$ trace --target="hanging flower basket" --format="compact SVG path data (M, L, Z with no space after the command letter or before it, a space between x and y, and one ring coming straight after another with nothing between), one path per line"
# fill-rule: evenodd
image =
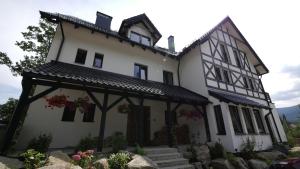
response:
M119 105L118 108L118 112L122 114L128 114L130 110L130 108L128 104L121 104L123 105Z
M70 97L65 95L61 94L63 95L55 95L49 98L45 97L46 101L47 101L47 105L45 107L47 108L48 107L52 109L55 107L61 108L65 106L66 105L68 101L67 98Z
M191 119L197 121L195 120L199 120L203 118L202 113L198 111L194 110L181 110L180 113L179 117L185 117L187 119Z
M91 103L89 101L89 97L85 96L87 97L79 98L74 101L75 107L79 108L79 109L81 113L85 113L89 112L91 105Z

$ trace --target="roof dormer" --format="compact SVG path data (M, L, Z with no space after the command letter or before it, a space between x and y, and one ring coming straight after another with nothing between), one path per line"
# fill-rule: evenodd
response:
M162 36L150 20L145 14L141 14L136 16L123 20L120 27L119 31L119 35L127 37L133 41L149 46L154 46L161 37Z

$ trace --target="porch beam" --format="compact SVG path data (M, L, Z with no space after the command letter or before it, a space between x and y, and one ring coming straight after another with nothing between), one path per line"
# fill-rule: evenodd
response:
M144 115L144 111L143 113L144 109L144 98L140 98L139 101L139 111L140 112L136 113L137 123L137 136L138 134L137 140L139 145L142 146L143 146L144 135L143 131L144 133L144 117L143 119Z
M126 99L128 103L132 105L136 105L127 95Z
M98 142L97 149L98 152L102 152L104 139L106 118L107 109L108 101L108 95L109 97L108 93L104 93L104 96L102 109L101 120L99 134L99 138Z
M173 121L171 109L171 105L170 101L167 101L166 103L167 107L166 114L166 118L165 116L166 120L167 124L166 123L167 127L167 131L168 141L168 145L171 147L173 147L173 138L172 131L173 125Z
M183 104L181 103L177 103L177 105L173 108L171 112L176 112L176 110Z
M57 87L52 87L48 89L34 96L33 96L27 100L27 104L29 104L42 97L56 90L57 89L59 88Z
M12 140L13 140L15 133L17 129L20 124L20 122L26 115L28 107L28 97L31 91L32 87L32 83L31 78L23 77L22 82L22 87L23 89L21 94L16 108L11 119L5 134L3 142L1 149L1 154L5 154L9 148Z
M126 97L122 96L116 100L107 107L107 111L108 111L121 101Z
M86 89L86 91L93 101L97 106L99 108L101 112L103 111L103 107L96 97L94 95L90 90Z

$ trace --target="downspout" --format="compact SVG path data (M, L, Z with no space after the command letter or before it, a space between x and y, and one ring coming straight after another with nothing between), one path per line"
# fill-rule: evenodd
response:
M180 69L179 71L180 67L180 61L181 59L179 57L178 64L177 72L178 80L178 86L181 86L180 79Z
M271 110L269 102L267 99L267 96L265 91L264 88L264 87L261 80L261 76L259 76L259 81L262 87L262 90L264 94L266 102L267 102L269 109L269 113L265 115L265 120L267 120L267 118L270 114L272 117L272 119L274 123L278 137L279 137L280 142L282 142L282 140L277 126L274 116L272 112L272 108Z
M55 61L56 62L58 62L61 52L65 39L64 31L63 28L61 20L59 23L62 35L62 38L58 51Z

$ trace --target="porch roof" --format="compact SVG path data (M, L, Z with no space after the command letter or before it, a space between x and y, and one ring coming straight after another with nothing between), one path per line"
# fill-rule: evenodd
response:
M250 106L261 108L269 109L270 108L266 106L254 101L247 98L246 97L235 94L231 94L227 92L223 92L215 90L211 90L210 88L209 93L210 95L220 100L228 103L231 102L236 104L240 104Z
M23 76L54 82L53 81L60 83L67 83L73 85L86 86L90 86L103 89L106 91L117 91L121 93L128 94L130 97L130 93L140 96L148 96L159 99L168 100L176 102L188 103L193 104L205 104L209 103L208 99L205 97L181 87L177 86L167 85L163 83L147 80L143 80L133 77L119 74L96 69L92 68L85 67L72 64L60 62L55 62L53 61L23 72Z

